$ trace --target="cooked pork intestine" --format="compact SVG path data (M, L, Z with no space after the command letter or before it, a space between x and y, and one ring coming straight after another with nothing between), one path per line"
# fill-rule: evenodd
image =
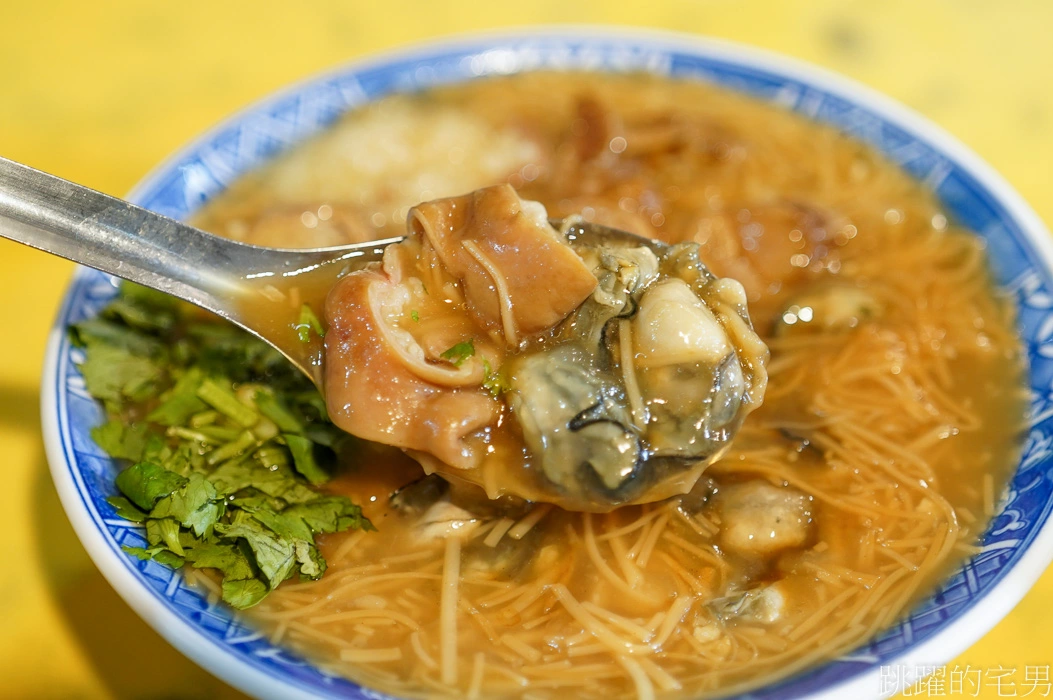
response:
M468 313L484 330L500 330L510 348L518 344L512 336L537 334L552 328L583 302L597 285L596 278L560 235L549 225L544 207L537 202L523 202L509 185L502 185L479 190L468 195L420 204L411 211L409 231L421 237L435 252L443 268L458 281L464 294Z
M543 206L522 200L506 184L418 206L411 212L408 239L387 249L382 264L348 275L335 286L327 303L327 396L333 421L350 433L405 449L438 474L485 487L488 494L551 502L576 510L605 511L622 504L657 500L689 489L704 466L724 452L744 417L761 403L767 350L750 328L741 286L712 276L698 258L696 244L660 248L570 244L564 233L552 229Z
M328 355L340 360L327 363L326 372L330 412L335 423L358 437L403 448L419 449L432 454L453 467L466 469L477 465L481 455L472 445L472 436L494 422L502 409L497 401L480 386L458 387L452 384L440 385L419 375L421 362L407 360L409 352L392 344L383 330L388 327L386 319L378 317L372 298L393 293L398 283L378 270L372 269L345 277L331 292L329 304L340 309L339 319L330 317L326 341ZM448 368L455 377L456 368L451 364Z

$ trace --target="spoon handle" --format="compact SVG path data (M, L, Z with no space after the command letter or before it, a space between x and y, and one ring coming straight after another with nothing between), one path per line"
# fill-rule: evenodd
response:
M0 236L176 296L224 315L228 312L227 301L236 294L238 280L229 273L236 263L230 242L129 203L0 157Z
M256 279L268 282L308 273L333 272L332 283L338 270L347 271L381 259L385 246L402 239L388 239L328 248L304 249L264 248L222 238L137 206L18 163L0 157L0 236L175 296L224 317L277 348L316 383L320 384L318 348L289 341L287 329L276 330L275 324L291 312L289 304L261 294ZM246 300L251 299L258 312L254 318L243 317Z

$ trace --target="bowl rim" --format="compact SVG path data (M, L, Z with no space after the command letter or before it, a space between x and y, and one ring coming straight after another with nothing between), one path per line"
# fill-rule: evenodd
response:
M206 145L210 139L251 115L329 78L455 51L498 50L511 41L536 40L608 41L622 39L634 48L674 52L731 63L799 81L867 109L933 147L940 155L968 172L1018 224L1026 240L1048 271L1053 271L1053 237L1039 216L1000 174L960 140L910 108L868 86L823 67L770 50L723 39L675 31L623 26L572 25L538 26L456 34L376 52L315 72L253 101L195 136L155 166L131 190L126 198L136 202L179 162ZM153 593L146 589L114 551L90 516L64 447L59 417L65 403L56 389L60 373L60 356L66 332L64 321L73 302L72 286L90 271L79 267L68 285L48 338L41 388L41 414L46 456L62 505L81 542L104 577L139 616L183 654L219 678L250 695L262 698L314 698L318 696L287 680L238 661L189 622L158 603ZM1053 560L1053 519L1048 518L1007 574L983 595L984 604L971 607L928 640L895 656L889 665L903 670L899 680L912 683L919 668L948 663L983 636L1016 606ZM880 690L877 666L802 696L815 700L834 700L845 697L884 697L894 692Z

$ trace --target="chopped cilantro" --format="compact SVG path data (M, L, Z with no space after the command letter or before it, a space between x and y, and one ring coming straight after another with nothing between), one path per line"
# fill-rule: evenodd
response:
M113 479L118 493L107 499L115 516L143 525L147 546L122 548L130 555L173 567L188 566L213 569L222 574L223 600L238 609L253 606L284 580L320 578L327 566L315 543L315 536L355 528L370 530L374 527L351 500L315 489L329 478L335 450L345 450L347 437L328 421L323 400L313 386L270 347L231 325L184 315L171 299L134 285L124 285L118 298L97 317L70 327L72 341L86 350L81 369L88 392L105 403L109 420L92 430L92 439L110 455L129 464ZM308 331L322 336L321 321L306 307L301 319Z
M458 343L448 349L439 355L441 358L449 361L456 366L461 366L466 359L475 355L474 341L470 338L469 340Z
M256 404L258 409L263 415L276 424L281 431L288 433L301 433L304 429L303 422L287 407L281 398L272 393L260 391L256 396Z
M185 559L162 547L157 547L145 548L122 545L122 550L144 561L155 560L162 564L174 568L178 568L184 564Z
M151 324L155 327L170 327L174 321L179 305L178 299L159 291L128 281L121 281L120 286L121 293L118 301L123 300L141 307L149 315L156 319L162 316L168 317L170 320L163 324L159 324L156 320ZM104 316L110 315L108 309L103 311Z
M237 423L245 428L251 428L258 422L259 416L254 410L242 403L238 399L230 389L226 388L216 381L209 379L201 383L196 392L197 397Z
M204 380L204 375L200 368L194 367L182 375L163 399L162 403L151 411L147 416L148 420L167 426L177 426L186 424L192 415L205 411L207 407L204 402L197 394Z
M143 561L148 561L154 557L151 551L145 548L128 546L122 545L121 549L127 553L132 555Z
M231 544L205 541L198 543L187 551L186 560L199 568L211 568L220 571L227 578L237 580L251 579L255 574L255 570L248 557L237 544Z
M320 320L308 304L304 304L301 308L300 316L295 327L300 342L305 343L310 342L312 330L319 337L324 337L325 333L324 329Z
M499 371L494 371L488 360L484 358L483 361L484 374L483 387L489 391L493 397L497 398L509 388L507 380Z
M171 568L180 568L185 562L185 558L179 556L168 550L160 549L153 554L153 560Z
M133 330L120 323L102 318L92 318L79 323L69 329L73 343L81 348L93 343L112 346L126 351L135 356L156 357L164 353L164 346L157 338Z
M287 508L285 513L302 519L313 533L326 533L343 531L349 529L376 530L371 522L362 516L360 508L352 504L346 499L331 495Z
M275 588L281 582L290 577L295 563L294 550L294 541L286 539L267 528L258 520L245 511L238 511L230 524L217 524L217 530L227 539L244 539L255 555L255 563L271 589Z
M157 501L183 486L188 481L179 474L169 471L158 465L148 462L142 462L131 466L117 475L115 483L119 490L134 504L145 511L149 511L153 508Z
M116 514L123 519L135 522L143 522L147 519L147 514L129 501L128 499L120 496L114 496L106 499L109 504L114 507Z
M213 444L221 441L221 438L215 438L204 433L180 426L171 426L166 430L166 435L205 444Z
M88 346L88 352L85 361L80 367L87 389L92 396L105 401L119 402L128 399L134 401L143 401L156 394L162 379L161 368L151 359L135 355L122 347L105 344L93 343Z
M420 319L419 314L417 310L411 310L410 315L411 319L415 322L419 323Z
M142 423L137 423L126 425L118 421L112 420L91 429L91 437L106 453L114 457L136 461L141 460L146 447L152 436L147 425Z
M162 331L170 329L176 320L175 315L171 310L159 312L145 301L139 301L125 294L108 306L103 315L114 320L122 321L131 328L147 331Z
M304 437L292 434L287 434L283 437L292 454L296 470L306 478L312 485L319 485L329 480L329 473L319 465L315 457L315 443Z
M236 608L243 609L253 606L262 600L270 591L266 584L255 578L232 580L225 578L222 584L222 597L229 604Z
M152 518L163 518L170 517L180 522L182 526L192 530L199 537L205 537L211 534L213 527L225 510L225 501L219 497L214 485L198 472L194 472L189 477L186 484L158 501L148 516Z
M252 432L246 430L237 435L228 436L229 442L222 445L211 452L206 457L206 462L210 465L215 465L240 455L253 448L257 447L257 439Z
M163 545L179 557L184 557L185 553L180 540L180 525L176 520L169 518L156 518L152 517L146 521L147 537L149 542L154 546Z

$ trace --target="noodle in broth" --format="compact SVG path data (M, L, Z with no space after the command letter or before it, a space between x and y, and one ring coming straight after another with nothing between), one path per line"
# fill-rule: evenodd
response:
M975 548L1018 454L1025 407L1024 365L1010 305L992 287L979 238L950 224L928 192L869 148L819 124L713 87L642 76L527 74L389 98L349 115L333 130L240 182L200 213L199 226L255 242L306 246L400 235L410 205L505 180L556 216L576 215L667 242L698 241L707 266L745 284L754 326L772 350L765 404L747 419L729 453L685 496L601 514L572 513L547 505L508 507L445 496L411 506L390 496L423 476L419 467L398 452L367 444L331 487L360 503L380 532L331 535L320 543L330 567L320 582L285 584L250 613L274 641L309 655L318 665L385 692L404 697L648 697L726 694L763 685L854 648L889 626Z

